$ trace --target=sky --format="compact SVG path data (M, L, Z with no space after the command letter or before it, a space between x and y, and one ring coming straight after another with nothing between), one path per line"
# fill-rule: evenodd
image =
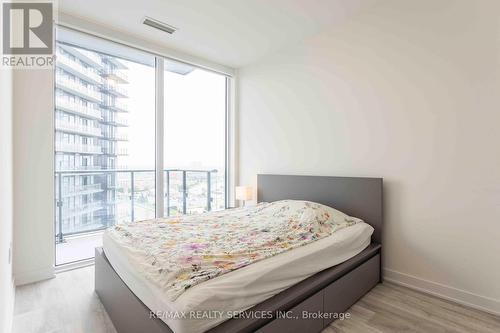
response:
M166 168L188 168L195 169L224 168L225 144L225 77L221 75L195 68L191 73L184 75L166 71L165 75L164 90L165 109L164 118L164 164ZM132 168L143 168L154 169L155 163L155 74L154 68L144 65L123 60L129 68L126 72L128 76L129 83L122 86L128 90L129 98L123 100L128 104L130 113L121 115L128 118L129 127L121 129L128 134L129 142L120 142L119 147L127 147L129 156L119 156L117 165Z

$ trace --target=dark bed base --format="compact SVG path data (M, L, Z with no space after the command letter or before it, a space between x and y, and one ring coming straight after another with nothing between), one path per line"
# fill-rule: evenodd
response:
M209 332L215 333L228 332L257 332L261 333L276 332L319 332L335 319L311 318L302 318L303 311L310 313L341 313L345 311L360 298L380 281L380 254L381 246L377 244L372 244L360 253L347 261L318 273L246 311L270 311L274 313L284 313L291 310L290 317L298 316L299 320L294 318L246 319L231 319L213 328ZM97 248L95 260L95 290L119 333L134 333L138 332L159 333L170 333L173 331L159 318L150 318L150 309L142 303L120 278L107 259L102 248Z

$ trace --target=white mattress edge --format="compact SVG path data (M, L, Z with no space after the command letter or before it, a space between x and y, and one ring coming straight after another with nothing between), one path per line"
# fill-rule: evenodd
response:
M211 306L215 310L236 311L241 311L249 308L316 273L322 270L346 261L358 254L369 245L373 228L365 223L360 223L353 226L337 231L333 235L309 244L263 260L197 285L188 290L174 302L167 301L161 290L141 276L127 256L120 252L120 246L104 232L103 241L103 249L111 265L129 288L148 308L155 312L164 312L210 310ZM175 333L195 333L205 331L226 320L226 318L212 318L211 320L187 319L180 320L167 317L160 317Z

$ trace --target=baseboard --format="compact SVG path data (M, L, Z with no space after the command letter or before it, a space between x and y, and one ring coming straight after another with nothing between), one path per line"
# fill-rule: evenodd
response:
M41 269L39 269L26 272L18 273L15 276L15 280L16 286L19 286L40 281L50 279L55 277L55 270L53 266Z
M427 280L407 274L384 268L383 271L383 280L389 282L441 298L447 300L472 308L479 310L498 316L500 316L500 300L476 294L463 290L442 284Z

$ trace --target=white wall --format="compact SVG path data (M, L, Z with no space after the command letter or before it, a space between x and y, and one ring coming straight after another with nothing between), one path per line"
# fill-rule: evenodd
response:
M253 184L257 173L384 177L385 184L384 278L407 284L500 314L500 264L496 256L500 253L500 130L500 1L391 1L387 0L354 17L347 23L269 56L239 71L239 142L240 184Z
M28 70L16 70L14 76L14 229L14 273L17 285L28 283L52 277L54 273L54 207L53 162L53 136L54 130L53 121L53 70Z
M0 69L0 154L1 158L0 167L0 332L11 332L14 300L14 288L12 270L11 250L13 230L13 186L12 171L13 157L12 150L13 146L12 133L12 88L13 84L12 79L12 71L7 69Z

